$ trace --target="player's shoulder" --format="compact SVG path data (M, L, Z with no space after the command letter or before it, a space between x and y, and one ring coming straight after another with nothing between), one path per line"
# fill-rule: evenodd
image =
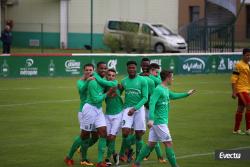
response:
M155 87L152 94L155 95L161 95L165 92L164 91L160 86L159 88L159 84L156 88Z
M80 79L79 79L76 81L77 85L81 85L85 83L87 81Z
M79 79L75 82L78 84L83 83L83 80Z
M234 66L234 70L236 70L236 71L245 67L245 63L241 60L237 62Z
M146 78L149 83L153 83L154 85L154 80L149 77L148 75Z
M161 90L162 88L161 84L160 84L156 86L155 89L156 90Z
M127 79L128 81L128 76L125 76L121 81L121 83L126 81Z
M147 80L145 76L137 75L137 77L136 78L144 82L147 82Z
M157 91L163 93L163 92L168 90L168 88L164 87L160 84L159 85L158 84L154 90L155 91Z
M235 64L235 66L240 67L244 66L246 64L241 60L239 61Z

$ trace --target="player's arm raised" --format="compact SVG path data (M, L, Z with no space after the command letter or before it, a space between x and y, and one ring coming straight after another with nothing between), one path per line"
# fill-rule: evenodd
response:
M176 93L169 90L169 96L171 100L180 99L180 98L184 98L193 94L195 91L196 90L192 89L187 92L183 93Z
M118 81L117 80L111 81L109 81L100 77L95 71L93 74L93 76L100 85L105 86L112 87L116 87L118 85Z

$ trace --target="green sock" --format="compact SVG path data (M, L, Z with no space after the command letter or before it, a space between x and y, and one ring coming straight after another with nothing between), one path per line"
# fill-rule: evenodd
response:
M131 134L129 136L128 134L127 142L128 140L128 145L130 145L130 146L135 144L136 143L136 139L135 135Z
M149 147L148 145L144 145L141 150L139 154L136 159L136 163L140 163L143 159L145 157L155 148L153 147Z
M106 147L106 138L100 137L98 144L98 163L102 162L103 160L104 154Z
M159 142L157 142L155 146L155 150L157 155L157 158L162 158L163 157L161 148Z
M120 150L120 153L118 154L123 155L125 154L125 150L127 146L127 137L122 137L122 142Z
M81 145L82 140L81 140L80 136L77 136L74 141L68 153L67 157L70 159L72 159L73 156L75 152Z
M138 156L140 152L143 145L143 140L142 139L140 140L136 140L136 158Z
M176 167L177 165L177 164L174 151L172 147L166 147L165 149L166 155L172 167Z
M88 147L91 147L92 146L97 142L98 138L90 138L89 141ZM80 150L82 154L82 156L84 159L83 160L87 159L87 149L85 149L83 150L81 146Z
M114 155L115 149L115 140L111 140L113 141L108 141L109 145L108 143L107 157L108 158L110 158L113 153Z
M93 146L98 140L98 138L95 138L91 137L89 141L89 147Z
M91 139L87 138L89 139L83 139L81 145L81 152L82 160L87 160L87 153L89 146L89 140Z
M106 142L106 146L109 147L110 142L111 141L107 139Z

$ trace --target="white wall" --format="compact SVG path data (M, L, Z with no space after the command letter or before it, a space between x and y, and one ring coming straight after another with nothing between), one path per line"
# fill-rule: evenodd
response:
M94 32L97 33L102 33L106 21L111 19L128 20L144 21L152 23L160 23L164 24L175 32L177 32L178 28L178 0L93 0L94 4L93 6ZM86 32L90 32L90 0L71 0L69 7L69 32L80 32L84 31Z
M44 26L44 30L48 32L59 32L59 17L60 13L59 11L60 7L60 3L59 0L18 0L20 1L16 4L12 6L8 6L7 11L7 19L12 19L14 22L14 30L23 31L30 31L28 30L36 31L40 31L40 27L41 27L38 23L45 23Z
M94 22L94 28L93 26L94 33L103 33L104 26L107 20L113 19L126 20L132 20L143 21L153 23L161 23L165 25L171 29L176 33L178 29L178 0L93 0L94 4L94 10L93 14ZM8 7L7 15L7 19L13 19L15 24L14 29L20 31L40 31L40 25L36 23L44 23L44 31L49 32L60 32L60 0L19 0L19 3L16 5ZM90 0L69 0L69 32L82 33L90 33Z

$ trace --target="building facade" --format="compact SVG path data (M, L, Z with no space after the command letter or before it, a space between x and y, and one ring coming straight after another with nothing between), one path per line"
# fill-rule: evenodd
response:
M82 48L86 45L90 45L91 19L91 10L93 15L93 48L104 49L105 47L103 43L103 32L105 24L108 20L115 19L127 21L133 20L134 21L142 21L152 23L160 23L165 25L174 32L178 32L178 1L174 0L125 0L78 0L6 0L1 2L1 14L2 12L1 20L2 28L6 20L13 20L14 24L13 30L14 42L14 46L26 47L29 46L39 47L41 46L55 48L63 47L68 48Z
M203 18L205 17L205 4L206 0L179 0L179 18L178 27L180 32L184 27L193 22ZM235 25L235 41L240 42L245 42L250 41L250 0L245 0L245 6L244 4L241 9L241 6L242 0L236 0L236 10L232 12L237 18ZM227 16L223 16L224 19ZM216 17L221 17L219 16L218 16ZM240 14L239 12L240 9Z

